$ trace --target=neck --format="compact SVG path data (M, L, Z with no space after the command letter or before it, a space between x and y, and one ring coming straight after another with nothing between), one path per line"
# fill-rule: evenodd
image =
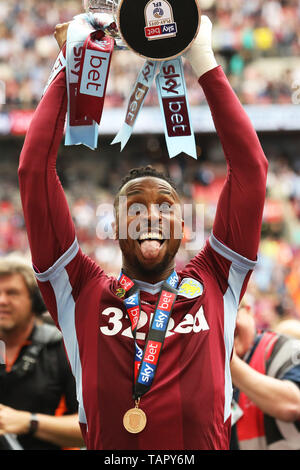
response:
M34 325L34 318L32 318L31 321L24 326L19 325L14 328L8 330L0 329L0 337L2 341L4 341L6 349L11 349L19 346L23 344L27 340L30 335Z
M175 263L170 264L169 266L164 269L160 270L154 270L148 271L141 269L137 266L129 266L124 259L123 261L122 270L128 276L132 279L134 279L145 282L151 284L155 284L165 280L171 275L175 268Z

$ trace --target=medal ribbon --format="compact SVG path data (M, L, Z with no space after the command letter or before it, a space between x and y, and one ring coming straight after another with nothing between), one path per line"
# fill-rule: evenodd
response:
M169 321L177 295L178 276L175 270L164 283L163 283L146 340L144 351L138 345L136 339L136 332L141 310L140 299L140 292L135 283L127 276L122 271L119 278L119 283L126 293L124 302L131 324L131 329L135 344L134 375L133 397L136 401L149 390L152 384L154 379L167 330Z

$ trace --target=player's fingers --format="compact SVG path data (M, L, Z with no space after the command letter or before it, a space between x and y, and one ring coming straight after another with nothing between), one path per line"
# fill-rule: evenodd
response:
M59 24L57 24L55 28L54 35L55 38L60 48L61 48L66 41L67 39L67 31L69 26L69 22L65 23Z

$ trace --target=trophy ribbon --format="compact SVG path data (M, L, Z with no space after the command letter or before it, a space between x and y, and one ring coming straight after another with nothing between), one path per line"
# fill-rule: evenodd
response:
M121 149L122 151L131 136L136 121L139 113L143 105L146 98L148 92L151 87L155 74L157 66L157 62L152 60L146 60L138 75L136 82L130 95L125 118L123 125L114 139L110 144L121 143Z
M99 124L101 119L103 108L107 82L110 66L112 52L114 48L114 38L107 36L102 30L97 30L89 35L84 43L79 74L78 94L77 98L76 117L79 119L87 116L91 118Z
M160 107L164 120L165 137L170 159L183 152L197 160L197 155L194 135L191 123L189 105L187 97L183 66L181 56L177 58L165 61L161 63L160 70L156 78L156 83L158 94Z
M139 73L129 98L124 123L111 144L120 143L122 151L130 137L149 90L155 78L161 112L163 117L165 138L170 159L183 152L197 160L196 144L190 118L190 111L187 97L183 66L181 56L183 50L190 44L199 28L200 11L196 0L189 0L185 6L178 0L173 1L177 19L173 26L166 26L166 22L173 21L173 11L168 1L160 2L160 8L150 0L139 12L137 17L131 14L136 11L136 0L84 0L84 6L90 12L75 16L68 29L66 46L57 59L49 78L46 89L61 69L66 68L66 77L68 97L68 106L65 145L85 145L94 150L97 146L100 122L103 109L112 53L114 49L131 49L147 59ZM162 18L163 26L152 28L152 15L156 17L169 13L170 18ZM138 42L132 34L131 22L133 17L137 20L139 33ZM155 45L157 39L162 36L167 45L163 43L149 49L149 44ZM193 24L186 30L186 14ZM115 19L118 3L120 7L117 26ZM183 35L177 38L177 22ZM150 33L156 34L158 28L161 34L149 37ZM121 26L125 29L119 37ZM159 74L155 75L160 62ZM142 27L145 23L144 12L147 28Z
M66 74L68 97L68 105L67 120L65 142L66 146L83 144L94 150L97 146L99 130L99 125L102 113L113 45L113 39L104 35L103 31L98 28L95 32L96 27L91 22L92 15L83 14L76 16L69 26L67 35L66 52Z
M171 159L182 152L196 159L197 159L196 145L190 118L190 113L186 90L182 61L181 56L177 58L161 62L159 73L156 76L156 85L158 93L160 107L164 120L164 126L165 136L169 155ZM144 64L137 78L129 99L124 123L111 144L121 142L121 152L131 136L135 122L142 107L148 92L152 84L158 63L159 62L148 59Z
M55 78L59 73L62 70L66 67L65 50L65 46L60 52L54 64L49 77L46 85L44 89L43 94L44 95L46 91Z
M87 38L91 31L90 27L85 24L81 24L76 21L72 21L68 27L66 49L66 75L68 98L67 121L66 127L65 144L66 146L83 144L92 149L97 148L98 132L98 126L96 122L86 116L80 119L77 118L76 113L77 106L76 99L78 94L79 82L79 75L83 51L83 47Z

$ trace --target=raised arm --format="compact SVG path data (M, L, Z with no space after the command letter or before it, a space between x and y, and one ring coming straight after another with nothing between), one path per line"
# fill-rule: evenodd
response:
M59 147L63 134L67 103L67 94L65 82L65 74L62 70L52 83L43 97L37 108L26 136L19 163L19 179L21 196L24 214L33 263L37 271L44 272L58 260L62 254L68 250L74 241L75 237L75 230L64 193L56 171L56 159Z
M217 69L202 76L199 81L202 86L211 110L217 132L221 141L227 161L227 178L218 202L217 210L213 230L214 236L225 245L234 251L251 260L256 260L260 237L263 211L265 198L267 170L268 164L256 134L248 117L228 82L221 68Z
M199 79L209 105L217 132L222 144L227 162L228 171L226 181L219 199L213 230L213 235L216 240L235 252L250 260L256 260L260 237L262 217L265 198L267 169L268 164L255 131L246 113L230 85L221 67L217 66L211 46L211 21L206 17L202 17L202 22L200 34L192 47L186 55Z

